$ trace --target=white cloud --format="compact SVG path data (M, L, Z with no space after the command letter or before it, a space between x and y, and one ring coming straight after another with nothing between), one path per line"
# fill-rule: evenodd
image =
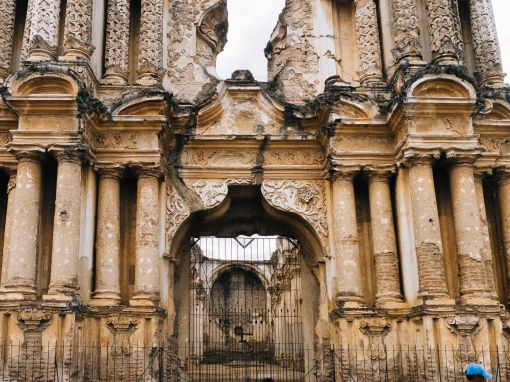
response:
M231 73L237 69L250 69L257 80L263 81L267 80L267 63L263 52L277 21L279 15L285 3L285 0L228 0L229 24L228 42L223 52L218 56L217 69L221 78L230 78ZM510 13L510 0L493 0L493 4L505 71L510 74L510 24L507 20Z

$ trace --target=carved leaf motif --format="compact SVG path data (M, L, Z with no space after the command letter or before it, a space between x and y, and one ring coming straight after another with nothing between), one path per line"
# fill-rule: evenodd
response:
M108 2L107 21L105 56L105 67L112 72L119 72L123 74L128 71L129 38L130 12L130 0L117 0Z
M263 195L270 204L277 208L287 211L296 213L300 215L311 224L320 235L326 237L328 236L328 227L325 202L325 192L322 182L318 181L299 181L297 180L285 181L265 180L262 185L262 191Z
M399 60L405 57L413 56L421 58L422 53L421 52L420 33L418 16L417 15L416 0L393 0L392 8L393 16L393 24L395 36L395 47L393 51L396 59Z
M370 356L372 360L382 360L386 358L386 353L384 343L384 338L388 333L390 331L391 327L389 323L386 319L375 319L371 320L362 320L359 325L361 332L367 336L369 340Z
M144 73L150 72L154 73L158 72L163 66L163 5L162 0L142 0L140 35L140 53L138 59L138 66L139 70L143 68Z
M180 225L188 218L190 214L190 210L188 205L180 195L174 186L168 180L168 189L167 206L166 204L167 212L166 221L167 243L167 249L170 250L175 234Z
M97 134L93 136L93 140L97 148L114 149L123 149L134 150L138 149L138 145L137 138L136 134L130 134L126 135L120 134L104 133L106 134Z
M76 48L80 45L85 50L91 50L92 28L92 19L93 9L92 0L67 0L65 23L66 49L68 46Z

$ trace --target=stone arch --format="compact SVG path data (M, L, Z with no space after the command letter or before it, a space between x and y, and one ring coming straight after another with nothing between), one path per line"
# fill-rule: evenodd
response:
M10 87L12 96L37 96L41 95L48 96L71 96L75 97L79 91L79 84L71 77L62 73L34 73L20 79L13 78Z
M447 74L434 75L426 75L419 79L411 85L407 93L407 97L434 98L463 98L476 99L476 92L473 86L466 81L456 76Z
M114 106L111 112L112 116L138 116L142 115L147 116L166 116L167 109L164 95L156 94L154 95L138 95L122 101L120 104Z

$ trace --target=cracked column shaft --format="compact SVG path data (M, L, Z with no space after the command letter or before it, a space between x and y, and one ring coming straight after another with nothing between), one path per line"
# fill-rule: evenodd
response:
M377 305L382 305L389 302L401 302L402 298L400 286L396 239L394 225L389 179L391 175L391 171L375 171L369 172L369 196L372 237L375 262L376 284L377 289L376 294L376 301Z
M440 228L433 173L431 156L415 156L406 164L409 168L409 173L415 246L418 265L419 281L419 293L420 297L432 298L436 297L443 298L448 297Z
M58 163L56 193L54 220L51 271L51 279L48 294L44 298L50 300L69 300L74 298L79 288L78 282L79 270L80 235L82 166L83 153L79 151L64 150L57 154Z
M130 302L131 305L140 306L151 306L156 304L159 299L159 185L159 171L155 168L141 168L137 170L138 175L137 186L136 229L136 261L135 284L134 295Z
M342 302L353 303L357 305L364 303L360 265L358 231L356 211L355 196L353 181L356 171L350 172L342 172L336 173L333 182L333 214L334 224L335 262L336 272L337 278L336 282L337 292L337 301Z
M18 160L18 167L16 181L16 187L13 208L12 225L10 237L10 245L9 258L5 272L5 280L2 290L2 299L10 300L35 299L36 295L35 283L36 277L37 252L40 218L41 192L41 164L42 156L40 152L28 151L20 151L15 154Z
M507 269L508 271L510 268L510 170L505 169L498 172L498 192L499 208L501 223L501 228L503 239L503 246ZM510 303L510 290L507 293L507 302ZM507 271L507 282L510 282L510 272Z
M118 305L120 301L120 181L122 169L117 167L113 168L103 168L99 170L98 202L96 244L96 286L91 303L97 305Z
M474 158L459 158L450 170L450 185L451 191L455 233L457 246L460 282L460 299L462 303L469 303L474 298L483 296L487 289L486 281L485 264L482 257L483 249L483 241L477 197L474 176L473 164Z
M16 185L16 178L17 176L15 172L10 175L9 181L7 187L7 207L5 224L4 239L3 248L2 265L1 286L3 287L7 279L7 270L9 265L10 257L10 247L11 239L12 225L14 210L14 205Z

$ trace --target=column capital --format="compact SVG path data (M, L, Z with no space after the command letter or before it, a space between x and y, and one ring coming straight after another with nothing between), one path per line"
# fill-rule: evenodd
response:
M130 167L137 178L156 178L158 179L162 177L163 173L160 167L152 164L147 165L141 164L135 164L137 165L130 166Z
M460 153L453 151L447 152L446 157L451 160L451 167L474 167L475 163L480 156L480 153Z
M505 185L510 184L510 167L501 167L496 170L495 177L497 184L501 185Z
M406 168L409 168L417 166L425 166L423 165L431 166L441 155L437 153L410 153L412 154L405 155L403 159L401 160L400 165Z
M491 168L474 167L474 173L475 181L480 182L482 182L484 178L493 174L493 169Z
M44 155L45 151L41 148L38 148L33 150L27 149L11 149L10 152L15 156L19 163L20 162L28 162L41 163L44 159Z
M329 179L333 182L334 182L338 180L350 181L352 182L355 176L361 172L361 168L356 166L348 167L337 167L335 166L330 170L329 175Z
M97 173L98 173L100 178L109 178L119 180L122 178L125 172L125 167L120 165L110 165L112 166L96 167L95 169Z
M393 166L386 166L384 167L368 167L364 169L366 175L369 182L388 182L395 173L396 172Z
M64 162L69 162L79 164L81 164L86 161L87 157L87 152L82 148L77 148L74 147L70 148L66 148L53 151L55 157L59 163Z

